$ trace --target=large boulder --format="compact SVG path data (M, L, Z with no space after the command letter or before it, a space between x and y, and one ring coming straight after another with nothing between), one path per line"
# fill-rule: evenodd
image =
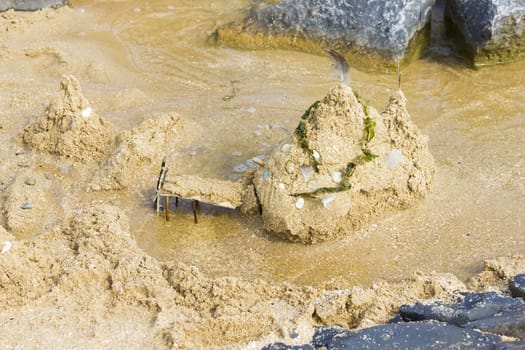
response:
M445 20L448 32L453 36L457 43L458 50L475 66L479 66L509 62L525 56L525 0L449 0L446 5Z
M367 0L342 1L338 0L285 0L274 4L252 9L242 23L231 23L218 29L216 35L219 42L249 48L268 47L291 48L309 52L325 54L325 49L329 48L340 52L352 65L371 70L387 66L395 67L397 60L408 61L419 56L429 40L429 19L434 0L395 0L391 1Z
M63 6L67 4L69 0L4 0L0 2L0 11L10 10L11 9L25 11L31 11L38 10L44 8L50 7L55 8Z
M434 175L434 161L427 147L427 139L412 122L406 108L406 100L401 90L392 97L385 111L380 114L373 108L363 104L350 87L341 84L330 91L324 99L315 103L306 111L293 135L269 156L264 166L257 171L253 181L262 210L262 214L266 229L288 240L309 243L340 237L369 223L394 208L406 208L428 191Z

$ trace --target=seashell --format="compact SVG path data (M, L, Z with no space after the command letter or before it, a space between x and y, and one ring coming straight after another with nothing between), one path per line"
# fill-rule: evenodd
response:
M313 168L309 166L302 166L301 168L301 172L305 180L308 180L310 178L313 173Z
M32 203L28 202L26 202L21 205L21 209L32 209L33 207Z
M278 188L282 190L285 190L285 184L283 183L279 183Z
M293 174L295 171L295 164L291 161L287 161L285 164L285 169L288 174Z
M387 168L392 169L393 169L399 164L404 161L404 157L400 150L396 149L393 149L393 150L389 152L385 161Z
M269 179L270 174L269 170L266 170L263 172L262 179L266 181L267 180Z
M320 159L320 154L317 152L319 151L313 150L312 153L313 158L317 161Z
M314 190L318 188L318 184L317 181L313 180L312 180L308 182L307 185L308 188Z
M323 197L321 201L323 205L324 208L327 208L328 204L334 200L335 198L335 194L331 193L333 194L328 194Z
M283 144L281 148L281 151L284 153L289 153L291 151L292 145L290 144Z
M304 205L304 198L300 197L296 200L295 206L297 209L302 209Z
M4 241L3 243L2 241L2 250L1 248L0 254L3 254L7 252L11 249L12 245L12 243L8 241Z
M92 112L92 108L90 107L86 107L81 113L82 117L86 118L90 117L90 116Z
M336 183L340 183L342 180L342 172L338 171L334 171L336 172L332 172L331 176L333 181Z

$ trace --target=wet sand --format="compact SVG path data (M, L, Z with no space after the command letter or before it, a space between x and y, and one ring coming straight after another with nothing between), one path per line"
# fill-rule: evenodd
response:
M464 281L483 268L483 260L513 253L525 254L523 219L525 215L525 169L523 136L525 131L525 62L521 62L474 71L464 67L459 59L447 56L428 57L414 63L403 71L402 84L412 119L430 139L429 147L436 160L436 177L430 194L410 209L396 213L340 240L309 246L279 241L263 230L259 218L246 218L233 211L203 207L199 224L194 226L188 204L171 215L170 223L155 214L151 200L158 170L140 187L128 191L88 192L76 182L88 183L94 166L30 152L14 155L24 148L18 135L28 123L40 117L57 92L62 74L75 74L95 110L121 131L135 127L153 113L176 112L187 122L184 131L191 141L179 150L167 155L172 171L222 179L239 179L242 175L233 171L236 166L255 156L269 153L284 136L280 128L269 129L267 125L279 125L292 131L304 110L338 82L330 58L279 50L243 51L209 45L206 40L215 27L238 17L248 1L153 1L146 2L73 1L73 7L37 13L5 13L0 20L0 88L0 185L4 194L23 171L44 168L62 183L50 196L60 198L59 209L44 230L22 230L13 235L19 240L41 235L74 211L100 201L118 206L130 219L129 231L143 252L166 263L184 263L198 268L209 279L231 276L245 280L262 279L270 283L292 283L299 286L320 286L335 280L346 286L369 285L384 278L394 283L418 271L450 272ZM351 70L351 85L368 103L381 110L398 84L393 74L367 74ZM139 312L136 324L144 324Z

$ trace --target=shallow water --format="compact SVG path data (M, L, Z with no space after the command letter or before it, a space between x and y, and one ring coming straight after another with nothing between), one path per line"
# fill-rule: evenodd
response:
M245 219L236 212L203 207L199 225L194 225L188 203L172 214L169 223L156 216L145 193L138 202L133 195L123 195L122 203L130 214L132 231L142 249L161 259L173 259L195 265L211 276L229 275L314 285L342 277L350 284L369 283L380 278L397 280L416 270L452 272L463 278L481 269L481 260L511 253L525 254L525 160L525 61L476 71L465 67L453 56L434 56L415 62L402 72L402 88L408 100L408 109L414 121L429 138L437 169L434 187L429 195L409 210L398 212L342 240L307 246L279 241L268 235L257 218ZM267 125L278 125L292 131L303 111L314 101L323 97L338 81L330 58L283 50L244 51L210 45L206 40L217 26L242 16L242 10L250 1L102 1L74 1L69 21L48 39L74 59L94 62L89 71L53 65L56 71L26 73L36 79L35 85L52 86L62 70L77 70L87 95L97 106L100 114L124 129L137 125L147 114L162 111L176 111L190 122L187 132L193 134L195 142L169 157L171 167L181 173L228 179L240 178L234 167L257 155L269 154L286 134L279 128L269 129ZM397 85L397 77L392 74L366 74L352 69L350 86L380 111ZM131 100L121 105L110 97L121 91L128 92ZM135 101L134 89L142 90Z

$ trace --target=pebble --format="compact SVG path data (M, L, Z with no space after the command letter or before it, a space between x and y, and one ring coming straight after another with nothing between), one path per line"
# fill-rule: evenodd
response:
M25 203L24 202L21 206L21 209L31 209L33 208L32 203L28 202Z
M288 174L293 174L295 171L295 166L293 162L291 161L287 161L285 164L285 169Z
M304 205L304 198L300 197L299 197L296 202L295 207L298 209L302 209Z
M236 166L233 169L234 172L238 173L242 173L247 171L248 170L248 166L245 164L240 164Z
M516 276L509 281L509 288L511 292L514 297L518 297L525 298L525 274L521 274Z
M31 176L32 177L28 177L24 182L25 184L30 186L34 186L36 182L35 178Z

